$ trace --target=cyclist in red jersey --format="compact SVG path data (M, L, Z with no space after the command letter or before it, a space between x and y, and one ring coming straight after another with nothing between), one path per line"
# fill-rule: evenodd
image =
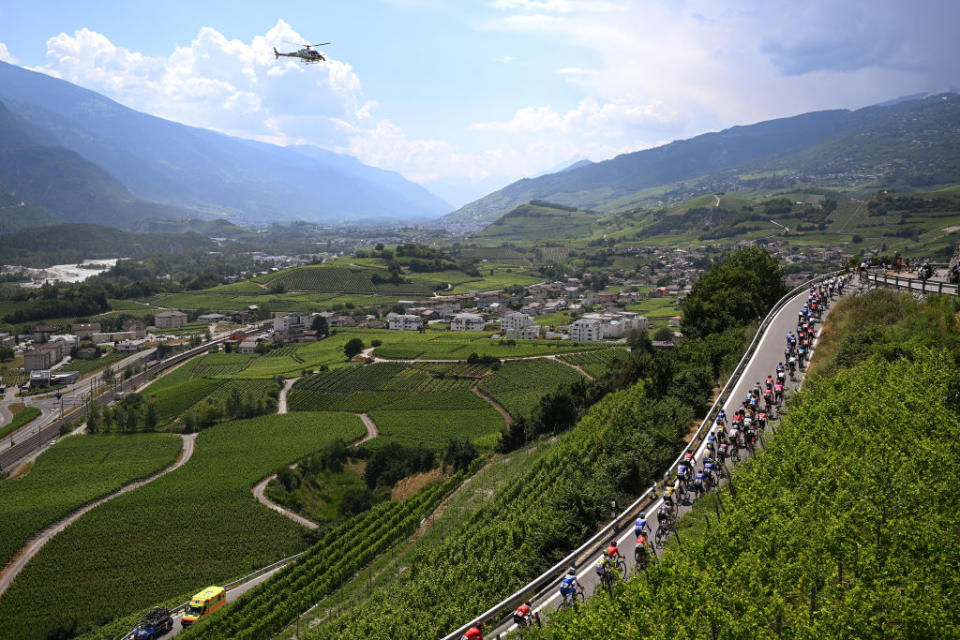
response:
M527 601L518 607L513 616L514 623L520 626L524 626L529 625L529 620L532 610L532 602Z
M606 551L608 556L615 559L618 558L625 558L620 552L617 545L616 539L612 539L609 543Z
M483 632L484 624L481 620L480 622L478 622L465 633L462 640L483 640Z

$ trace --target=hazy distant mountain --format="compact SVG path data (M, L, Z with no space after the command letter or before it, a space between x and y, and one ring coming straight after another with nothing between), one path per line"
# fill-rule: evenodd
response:
M137 220L148 217L163 218L181 217L185 213L164 205L141 201L133 197L125 186L97 165L88 161L74 151L58 146L49 146L50 138L43 129L34 126L11 113L0 102L0 187L9 197L13 208L0 209L0 231L8 231L60 221L77 222L93 222L108 221L115 226L128 226ZM41 207L44 211L21 207L21 202Z
M617 210L659 203L675 194L675 200L685 200L702 193L739 188L781 188L799 185L828 185L842 188L866 181L894 180L902 186L926 186L960 179L960 99L954 93L852 111L842 110L815 112L728 129L536 178L520 180L465 206L442 220L451 223L489 223L524 203L538 199L586 209ZM772 171L788 172L773 176L762 175Z
M11 111L44 135L43 144L63 146L102 168L137 197L207 215L228 216L241 220L260 221L297 219L324 222L347 222L359 219L407 219L433 217L448 212L452 207L420 186L406 180L398 174L369 167L350 157L315 148L287 148L241 139L180 124L134 111L101 95L70 83L0 62L0 98ZM117 224L110 219L102 219L103 224Z

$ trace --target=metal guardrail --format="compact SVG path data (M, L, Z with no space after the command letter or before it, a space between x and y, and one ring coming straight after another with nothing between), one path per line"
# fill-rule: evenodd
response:
M897 275L890 275L885 272L881 274L867 273L866 281L879 285L893 287L923 294L937 294L960 295L960 285L940 280L924 280L914 277L910 278Z
M520 603L530 598L530 594L537 594L557 580L560 574L584 554L596 552L600 547L596 544L608 536L636 513L640 506L655 502L657 493L655 484L592 537L548 570L469 622L445 636L441 640L458 640L476 621L495 617L502 612L508 612L506 616L498 620L503 623ZM787 302L807 289L814 283L842 274L844 271L834 271L811 279L797 286L777 301L760 324L753 339L690 441L664 474L665 479L674 474L687 448L697 447L704 437L707 426L711 425L718 409L728 398L754 353L760 341L774 318Z

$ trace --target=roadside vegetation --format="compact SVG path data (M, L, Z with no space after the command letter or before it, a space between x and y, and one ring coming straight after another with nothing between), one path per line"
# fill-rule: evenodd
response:
M733 473L734 494L726 490L722 515L709 526L686 530L682 550L674 547L644 577L627 580L609 596L601 593L576 612L564 612L531 637L601 639L701 637L804 638L901 638L953 636L957 625L956 612L942 604L960 597L960 557L954 535L960 525L960 499L954 488L960 480L952 462L960 452L955 425L960 424L957 300L942 298L919 304L909 296L880 291L839 302L826 328L835 344L818 353L818 366L765 450Z

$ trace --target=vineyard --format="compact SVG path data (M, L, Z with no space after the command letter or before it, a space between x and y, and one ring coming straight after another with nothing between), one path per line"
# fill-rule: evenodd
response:
M384 269L336 267L332 266L306 266L291 269L279 274L272 274L269 279L263 278L258 279L272 287L280 286L291 291L334 292L389 295L430 295L432 288L416 282L409 282L393 284L387 282L373 283L373 276L389 277Z
M777 435L761 456L734 472L735 499L726 494L723 514L697 536L684 538L682 551L672 551L642 579L630 579L612 598L596 597L574 614L561 615L534 637L601 639L705 637L711 629L715 637L790 638L955 638L958 614L950 604L960 598L960 551L955 536L960 527L960 475L954 462L960 453L955 425L960 424L955 395L957 374L955 359L922 347L910 350L909 359L868 347L875 354L859 364L805 390L801 399L777 428Z
M452 365L440 363L418 363L413 365L380 362L361 366L350 366L323 372L300 380L296 383L289 399L291 410L345 410L365 412L401 399L412 394L435 394L468 389L475 379L448 375L442 371L452 369Z
M188 595L201 586L225 582L304 548L301 526L256 503L249 488L278 467L310 453L339 438L351 442L366 433L358 417L341 413L296 413L225 423L200 433L193 457L185 466L141 488L97 507L50 541L31 562L0 601L0 638L20 639L41 638L52 624L76 618L81 624L100 623L174 597Z
M623 363L629 356L629 352L622 349L609 349L584 353L569 354L558 356L561 360L580 367L594 378L600 378L607 372L612 363Z
M395 359L413 359L417 358L436 359L465 360L473 353L501 358L514 358L567 353L573 351L603 350L610 347L602 343L574 345L556 340L522 340L518 341L492 340L485 334L457 332L451 334L427 335L419 341L403 341L398 344L385 341L383 345L376 348L374 352L377 356Z
M382 438L393 440L406 445L424 444L428 447L440 449L452 438L464 438L475 440L485 435L498 433L504 426L503 418L488 404L469 391L461 391L413 395L373 410L370 415L377 424Z
M494 399L514 417L527 416L537 405L541 397L565 385L582 379L582 375L568 366L549 359L534 359L510 361L506 362L497 370L484 377L479 384L480 390Z
M688 429L692 413L672 401L653 401L640 385L611 395L594 406L572 432L559 436L553 448L521 469L471 513L462 515L462 524L427 546L419 546L409 554L409 569L382 585L369 589L365 600L333 612L301 637L320 639L365 640L373 636L400 639L436 638L459 626L561 558L607 515L603 506L627 492L642 491L663 471ZM423 614L425 603L439 603L444 606L432 608L429 617Z
M181 448L181 439L175 435L161 434L137 434L133 435L112 435L78 436L66 438L42 454L25 477L3 480L0 484L0 566L5 565L30 538L44 528L92 500L107 494L134 480L149 476L174 462Z
M228 637L240 640L249 640L272 637L314 604L353 578L360 569L413 533L423 519L435 509L439 502L458 486L463 479L462 474L457 474L444 482L432 485L404 501L387 501L335 528L328 533L304 555L269 581L260 585L227 608L226 612L192 628L184 637L217 639Z

